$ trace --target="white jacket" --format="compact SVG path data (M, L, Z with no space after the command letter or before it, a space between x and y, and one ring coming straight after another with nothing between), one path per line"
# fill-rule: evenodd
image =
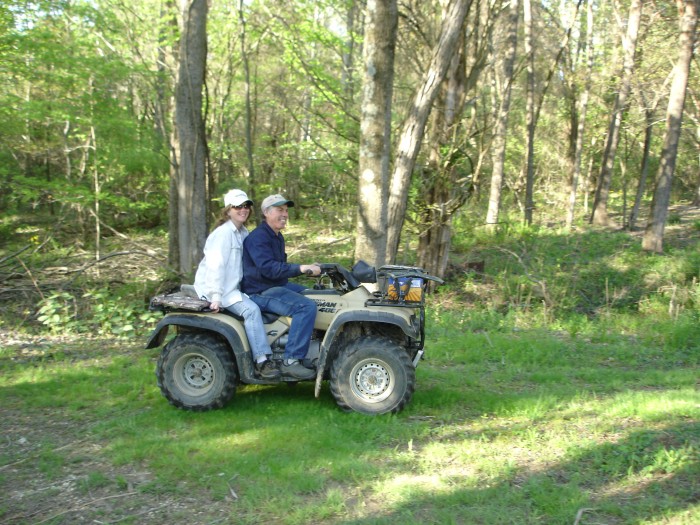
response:
M240 230L236 228L233 222L229 220L215 229L207 238L204 249L204 256L198 267L195 278L194 286L198 296L212 302L219 301L223 308L242 301L242 294L239 289L242 276L242 259L243 241L249 232L243 225Z

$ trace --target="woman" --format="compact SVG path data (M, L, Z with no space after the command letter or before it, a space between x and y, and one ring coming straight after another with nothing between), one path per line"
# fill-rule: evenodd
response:
M248 236L248 231L244 225L250 214L252 202L243 190L233 189L224 195L224 206L221 219L206 241L204 249L204 256L197 269L194 285L197 294L204 299L210 301L210 309L215 312L225 309L244 318L244 327L255 361L255 368L260 377L266 379L274 379L280 377L280 371L269 358L272 352L267 340L260 311L257 305L239 290L242 274L242 260L243 240Z

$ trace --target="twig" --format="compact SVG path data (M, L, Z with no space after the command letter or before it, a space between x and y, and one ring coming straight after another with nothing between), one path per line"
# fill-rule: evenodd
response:
M21 459L14 462L3 465L0 466L0 471L6 468L22 463L27 460L32 459L38 456L40 454L32 454L27 457ZM77 444L82 443L86 441L84 438L80 440L74 441L53 449L52 448L51 453L53 453L71 447Z
M0 265L1 265L12 258L17 256L23 252L30 248L30 245L27 245L14 253L6 256L0 259Z
M77 511L90 506L98 502L118 498L130 496L138 494L139 493L135 491L127 492L128 493L107 496L95 499L83 504L73 508L65 510L48 517L41 521L35 522L35 525L39 525L48 521L50 521L60 516L73 512Z
M174 273L180 275L178 272L171 268L167 264L163 264L156 255L142 251L121 251L119 252L114 252L101 257L100 259L93 261L79 269L75 271L76 273L74 277L68 282L66 286L70 286L75 281L79 275L95 265L99 264L108 259L113 257L136 254L137 255L144 255L156 259L164 266Z
M157 507L150 508L138 513L125 516L121 518L115 520L103 522L99 522L97 523L113 524L121 522L127 520L152 512L159 510L169 505L169 503L164 504Z
M579 509L576 515L575 520L573 525L579 525L579 523L585 511L593 511L597 509L591 508L582 508L580 509Z
M17 257L18 260L24 269L34 285L35 288L38 292L42 299L44 301L45 297L39 286L32 273L29 269L19 257Z
M546 280L542 280L538 279L529 273L527 266L520 256L512 251L498 246L498 250L510 255L517 260L523 269L524 274L528 280L540 286L542 293L544 299L547 306L552 306L552 301L546 287Z

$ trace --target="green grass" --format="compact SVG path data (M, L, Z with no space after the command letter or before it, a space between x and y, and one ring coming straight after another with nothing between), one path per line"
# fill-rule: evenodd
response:
M120 347L99 340L49 344L29 358L21 347L1 349L0 405L5 426L16 417L48 428L34 451L4 446L0 464L8 466L28 457L21 465L37 474L44 484L69 483L68 471L86 470L72 482L83 499L100 492L116 496L130 493L125 479L134 471L148 471L148 480L130 487L141 498L178 500L193 495L210 510L203 523L358 524L421 523L572 523L582 511L580 523L693 523L700 519L700 409L698 345L671 345L667 337L650 330L636 338L617 334L593 338L594 329L582 334L503 328L474 331L464 315L442 313L428 331L427 358L418 369L418 387L411 405L399 415L374 418L338 410L326 386L317 401L310 385L240 388L233 401L222 410L205 413L189 413L170 407L157 389L153 372L157 351L140 350L136 341ZM115 497L106 516L116 519L129 515L128 502ZM9 495L15 476L5 468L0 473L0 493ZM12 501L0 504L0 521L11 516ZM171 523L187 523L186 517L170 509ZM18 429L9 424L7 441L16 444ZM53 522L70 524L70 513ZM133 523L157 523L142 516ZM80 515L96 517L87 509L79 509Z

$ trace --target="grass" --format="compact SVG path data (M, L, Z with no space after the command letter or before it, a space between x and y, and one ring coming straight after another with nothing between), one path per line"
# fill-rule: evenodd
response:
M310 385L242 388L224 410L193 414L171 408L156 388L153 372L157 351L141 350L138 340L118 347L104 341L45 343L31 351L13 345L0 352L4 447L0 451L0 523L37 523L61 509L61 492L42 491L32 502L17 495L17 479L32 478L35 489L73 485L76 509L48 522L73 523L76 517L138 523L192 523L191 516L175 507L159 508L154 501L195 499L205 508L195 523L363 524L424 523L574 523L579 513L579 523L693 523L700 520L700 410L698 346L673 348L651 329L637 337L558 333L535 329L471 330L461 314L441 314L428 331L428 358L418 369L418 388L412 404L400 415L373 418L339 411L326 387L317 401ZM111 505L80 507L80 502L91 498ZM31 516L30 508L38 503L43 512ZM141 471L140 481L127 481Z

